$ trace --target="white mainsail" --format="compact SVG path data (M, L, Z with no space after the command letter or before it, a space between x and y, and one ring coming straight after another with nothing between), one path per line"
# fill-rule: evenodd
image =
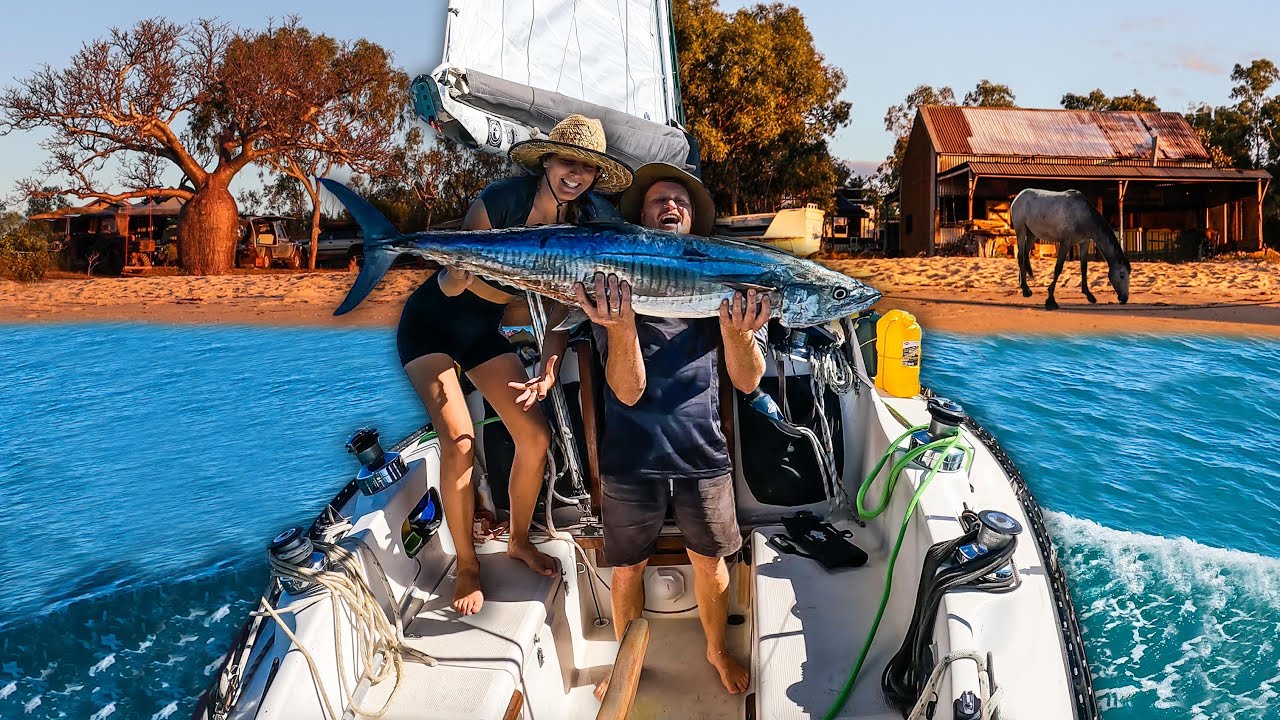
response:
M683 121L669 0L449 0L442 63L428 75L414 82L416 112L442 134L486 152L505 153L515 142L545 134L555 123L573 111L603 120L611 151L633 166L657 159L684 165L689 155L689 143L679 124Z

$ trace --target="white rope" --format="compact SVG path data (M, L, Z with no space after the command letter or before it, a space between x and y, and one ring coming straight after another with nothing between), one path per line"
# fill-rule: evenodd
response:
M811 347L810 352L811 373L815 381L838 394L846 394L854 388L856 376L842 349L844 343L822 347Z
M978 666L979 695L983 720L996 720L1000 718L999 705L1003 695L1003 690L997 691L996 695L991 695L989 687L990 680L984 656L973 650L957 650L946 655L934 668L922 691L916 704L908 715L906 720L918 720L925 716L926 709L936 693L944 674L956 660L970 659Z
M320 586L331 595L336 667L346 716L359 715L373 720L382 716L389 710L403 674L403 659L406 655L432 667L437 664L434 658L406 645L399 616L392 623L367 584L357 555L341 545L315 542L315 548L325 554L330 570L319 570L293 565L270 556L271 571L279 576ZM354 696L348 692L344 671L342 630L339 611L345 611L355 638L355 658L362 672L356 684L367 679L372 686L394 676L394 683L383 706L373 711L356 706ZM263 609L254 613L270 615L305 658L327 717L336 720L340 717L331 706L317 666L310 652L288 628L275 608L264 597L260 604ZM389 594L389 584L375 556L359 539L349 538L345 541L363 547ZM298 603L279 610L290 611Z

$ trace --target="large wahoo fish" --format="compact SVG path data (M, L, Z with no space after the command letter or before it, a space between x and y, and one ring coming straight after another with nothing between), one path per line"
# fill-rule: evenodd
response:
M576 306L573 285L580 280L590 285L596 271L614 274L631 284L634 311L649 316L691 318L717 316L721 301L736 292L752 289L769 294L774 316L786 327L807 327L855 314L876 303L881 293L855 279L768 246L731 239L683 235L621 223L540 226L529 228L478 231L399 233L377 209L341 183L323 178L319 180L340 200L362 228L364 237L364 262L356 281L334 315L341 315L353 309L372 291L399 254L408 253L467 270L480 276Z

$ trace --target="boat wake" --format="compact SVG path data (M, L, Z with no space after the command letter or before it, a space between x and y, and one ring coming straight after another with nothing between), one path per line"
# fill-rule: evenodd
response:
M1045 514L1077 604L1091 663L1098 701L1107 719L1145 718L1277 718L1275 704L1280 686L1280 559L1240 551L1206 546L1185 538L1171 538L1121 531L1054 511Z

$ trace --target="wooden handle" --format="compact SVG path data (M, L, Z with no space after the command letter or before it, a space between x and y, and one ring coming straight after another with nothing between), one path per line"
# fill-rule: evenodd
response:
M649 630L648 621L643 618L636 618L629 622L621 640L607 690L596 720L624 720L630 711L636 695L642 667L649 640Z

